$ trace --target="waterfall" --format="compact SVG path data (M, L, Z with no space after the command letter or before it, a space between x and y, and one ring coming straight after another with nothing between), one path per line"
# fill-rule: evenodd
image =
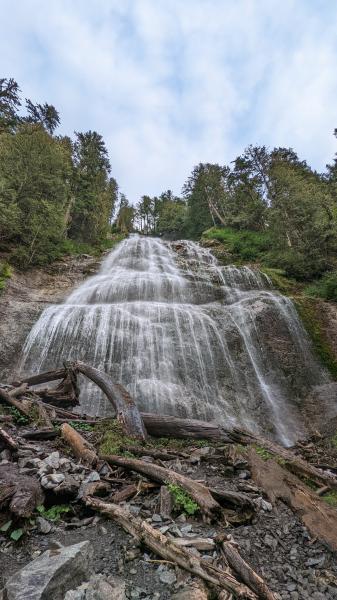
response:
M300 408L301 400L312 386L326 381L326 377L313 358L308 340L290 300L274 292L266 275L246 267L220 266L210 252L192 241L170 242L133 235L119 244L103 261L99 272L77 288L63 304L53 305L46 309L30 332L23 349L21 372L30 374L62 366L63 361L80 359L108 372L115 381L124 384L143 411L221 422L227 425L242 425L254 431L268 431L285 444L291 444L302 431ZM111 415L111 408L94 384L83 381L81 387L81 412L91 415Z

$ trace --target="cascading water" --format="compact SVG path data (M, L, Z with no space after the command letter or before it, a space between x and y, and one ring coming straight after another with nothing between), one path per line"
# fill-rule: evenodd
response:
M106 257L98 274L88 280L72 293L64 304L51 306L44 311L26 339L20 372L31 373L61 366L64 360L80 359L108 372L114 380L125 385L143 411L212 420L231 425L243 425L255 431L268 430L284 443L289 444L298 436L302 428L298 405L302 391L327 380L311 354L307 338L290 300L271 291L268 277L249 268L221 267L209 251L190 241L170 243L152 238L131 235ZM112 410L95 386L87 382L82 384L81 405L83 413L93 415L106 415ZM300 385L294 380L293 367L279 362L281 344L286 354L301 367Z

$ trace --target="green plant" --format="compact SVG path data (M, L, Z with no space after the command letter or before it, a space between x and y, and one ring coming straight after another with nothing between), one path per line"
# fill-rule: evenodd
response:
M7 281L12 275L12 270L9 264L0 262L0 292L4 290L6 286Z
M90 432L94 430L94 428L91 424L83 422L79 422L75 420L71 421L68 423L76 430L81 431L85 431Z
M337 271L327 273L320 279L312 283L305 288L304 293L308 296L315 297L319 297L323 299L332 301L337 302Z
M191 516L193 516L199 509L198 505L181 487L175 484L169 483L168 482L167 486L174 499L174 504L177 509L182 511Z
M29 423L29 418L22 414L17 408L13 407L12 406L9 410L10 413L13 417L15 423L19 425L25 425Z
M13 541L17 541L21 538L25 531L21 528L15 529L13 530L9 533L10 529L12 525L12 520L10 520L6 522L0 527L0 532L4 533L9 534L9 536Z
M258 455L265 461L269 460L269 459L273 458L273 455L268 451L265 448L255 445L255 450Z
M270 250L272 242L269 232L261 232L245 230L237 230L230 228L221 228L213 227L203 233L203 237L207 239L214 239L219 241L224 244L226 250L236 258L246 261L261 260L264 256L266 252Z
M40 513L40 515L49 520L53 522L55 522L59 520L64 513L68 513L72 510L70 506L64 505L55 505L48 509L47 509L42 505L38 506L36 510Z
M333 507L337 507L337 492L335 491L330 491L329 493L323 496L322 497L324 501L328 504Z

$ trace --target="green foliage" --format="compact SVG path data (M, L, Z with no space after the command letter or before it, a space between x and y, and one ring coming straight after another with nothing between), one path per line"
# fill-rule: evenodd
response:
M315 352L319 357L323 365L330 373L334 379L337 379L337 360L335 354L328 341L322 324L320 318L320 306L313 298L297 297L294 300L296 308L307 331L312 341Z
M75 430L80 431L85 431L90 432L94 430L94 428L91 424L83 422L79 422L75 420L71 421L69 423Z
M29 423L29 419L16 408L14 407L10 407L9 409L9 413L13 416L14 422L19 425L26 425Z
M319 297L323 299L337 302L337 271L327 273L320 279L314 282L308 286L304 289L304 293L308 296L315 297Z
M323 496L322 497L323 500L328 504L333 507L337 507L337 492L333 490L334 491L331 491L327 494Z
M265 461L269 460L269 459L273 458L273 455L268 451L264 448L257 445L254 446L254 447L257 454Z
M60 520L63 514L70 512L72 510L70 506L64 505L55 505L48 509L47 509L42 505L38 506L37 506L36 510L38 511L40 515L49 520L49 521L56 522Z
M199 511L199 506L180 486L170 483L167 484L168 489L173 496L175 508L180 511L182 511L191 516L192 516Z
M11 267L7 264L9 263L4 263L0 262L0 293L4 290L6 286L7 280L11 277L12 273Z
M241 231L228 228L219 228L213 227L203 233L203 237L207 239L215 239L222 242L229 253L232 254L234 259L238 259L244 261L251 261L262 260L271 247L272 243L269 233L252 231Z
M11 532L10 537L13 541L17 542L23 536L24 532L25 531L21 528L17 529L16 529Z

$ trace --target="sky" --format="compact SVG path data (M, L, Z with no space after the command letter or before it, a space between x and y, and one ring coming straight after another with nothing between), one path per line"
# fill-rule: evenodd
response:
M13 77L18 81L24 98L53 104L59 110L62 122L58 133L73 135L74 131L95 130L102 134L108 147L112 171L121 189L133 204L144 194L156 195L169 188L178 195L193 167L200 162L230 163L249 144L292 147L316 169L323 170L337 150L333 131L337 126L337 0L0 0L0 77Z

